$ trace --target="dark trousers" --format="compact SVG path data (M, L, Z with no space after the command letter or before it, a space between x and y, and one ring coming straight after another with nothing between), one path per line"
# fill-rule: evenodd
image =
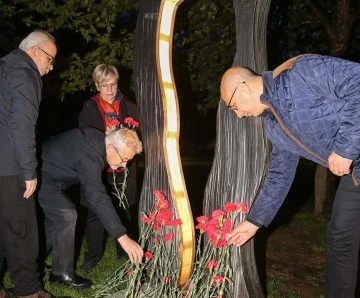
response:
M75 238L75 232L77 216L75 205L62 188L58 185L53 183L53 181L45 179L43 175L41 186L38 193L39 203L43 211L45 218L45 228L46 246L47 252L52 251L52 273L57 275L64 274L69 274L74 272ZM53 206L53 201L58 202L62 200L64 202L64 206L68 206L68 208L64 208L61 206Z
M354 297L356 288L360 237L360 187L355 187L351 175L346 175L341 178L334 202L331 220L328 227L327 243L328 247L327 263L326 282L327 298L349 298Z
M19 296L25 296L33 294L37 292L41 289L41 285L38 279L39 277L37 272L38 266L36 261L39 253L38 227L37 222L35 201L33 196L28 199L22 198L25 191L25 184L19 176L0 176L0 261L6 260L12 281ZM3 265L1 261L0 269Z
M47 251L52 250L52 273L56 275L74 273L74 268L75 232L77 217L77 213L75 209L67 209L53 208L46 206L41 206L45 216L45 223L46 245Z

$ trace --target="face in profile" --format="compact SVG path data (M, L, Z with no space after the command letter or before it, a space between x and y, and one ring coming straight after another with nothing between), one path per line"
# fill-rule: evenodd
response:
M127 147L122 147L119 149L112 145L108 145L106 149L107 155L107 162L112 169L115 170L119 168L126 168L128 163L133 159L136 153L134 149L135 148Z
M256 111L256 106L249 96L251 93L250 89L247 87L245 82L242 82L234 87L232 91L229 85L227 89L225 86L222 95L222 97L227 107L231 110L240 118L253 116L254 117L259 116L257 109ZM246 88L246 90L242 89Z
M57 51L55 44L53 42L49 41L49 42L42 46L35 46L36 55L34 60L39 70L39 72L41 76L45 75L49 73L49 71L53 70L53 66L55 61L55 58Z

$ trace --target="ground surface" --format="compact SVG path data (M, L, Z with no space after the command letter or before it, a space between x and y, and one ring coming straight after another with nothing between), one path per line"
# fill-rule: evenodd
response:
M325 256L326 252L322 249L317 250L312 236L302 231L295 227L279 227L271 234L268 240L266 255L267 271L266 269L268 286L271 282L280 284L272 295L274 297L294 297L315 298L324 297L325 290L324 283L325 271L324 273Z
M262 230L256 240L257 253L256 251L259 273L262 283L267 285L268 297L276 298L281 297L292 297L315 298L325 297L325 286L324 282L325 276L326 244L326 233L327 221L318 222L313 215L314 205L314 183L315 165L310 163L304 163L299 166L297 174L293 185L286 200L269 228Z

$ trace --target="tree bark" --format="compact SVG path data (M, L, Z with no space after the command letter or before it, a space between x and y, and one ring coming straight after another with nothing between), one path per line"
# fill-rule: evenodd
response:
M315 176L315 200L314 213L315 217L319 220L325 220L329 218L331 214L331 209L334 198L335 197L337 182L338 181L337 176L333 175L328 169L320 165L317 165Z
M261 118L251 117L239 120L233 112L228 109L221 99L218 109L217 120L217 132L215 154L212 168L206 186L204 198L204 214L210 214L214 209L222 208L227 201L238 202L243 202L250 207L261 184L266 165L268 147L264 136ZM266 29L270 0L234 0L235 12L237 50L234 61L234 65L241 65L252 69L257 72L261 72L267 68L266 41ZM233 272L233 283L229 297L256 298L264 297L258 275L254 254L254 243L252 239L240 249L234 247L232 264ZM238 220L245 220L243 216Z

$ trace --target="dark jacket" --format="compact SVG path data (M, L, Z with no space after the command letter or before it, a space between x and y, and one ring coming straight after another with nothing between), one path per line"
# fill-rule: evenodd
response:
M17 49L0 59L0 162L0 176L13 175L21 175L24 180L32 180L36 178L36 172L37 162L36 157L35 128L41 99L42 83L40 74L36 65L29 55L22 50Z
M329 154L334 151L341 156L354 160L352 173L354 182L357 186L360 179L360 64L337 58L327 56L311 55L305 55L298 58L291 69L284 70L275 79L272 72L263 72L264 91L260 100L270 108L263 113L266 134L272 145L270 160L264 183L246 219L259 226L269 224L279 209L287 194L293 181L300 156L301 156L327 167Z
M93 127L105 132L105 124L104 113L99 103L100 97L98 93L89 100L85 102L83 108L80 113L78 119L80 128L87 127ZM136 155L128 166L129 170L127 182L126 193L127 199L130 206L136 204L137 200L137 160ZM116 100L120 101L120 116L118 120L123 126L127 126L124 122L125 118L130 117L134 118L136 120L138 119L138 115L136 105L130 101L124 96L120 90L118 90L115 101Z
M59 191L58 195L48 196L42 195L42 190L46 190L50 188L55 188L59 190L64 190L73 185L80 184L85 198L97 215L109 234L116 239L125 234L126 230L122 224L112 204L102 180L102 173L107 164L106 161L105 134L97 129L91 128L84 128L82 129L74 129L59 135L45 142L42 147L42 152L41 156L42 162L41 170L42 174L42 181L39 193L39 200L42 205L54 208L69 209L74 209L74 204Z
M89 100L85 102L83 108L80 113L78 118L79 122L79 127L93 127L103 131L105 131L105 125L104 114L100 107L99 100L100 102L100 97L98 93ZM126 117L131 117L137 120L138 116L136 105L128 100L121 92L119 89L115 99L120 102L120 110L121 114L119 119L118 119L120 123L126 126L127 125L123 123Z

